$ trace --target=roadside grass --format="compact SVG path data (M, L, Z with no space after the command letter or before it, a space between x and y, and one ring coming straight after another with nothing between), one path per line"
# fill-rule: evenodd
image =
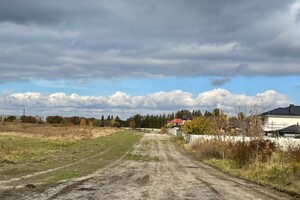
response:
M241 167L231 160L209 159L203 161L208 164L218 168L226 172L231 174L242 178L248 180L264 185L270 186L279 190L288 192L299 197L300 191L300 167L299 163L275 163L269 162L262 164L252 164L247 166Z
M251 142L240 142L236 143L224 142L220 140L201 140L185 149L192 153L195 157L204 162L221 170L244 179L275 188L281 191L285 191L297 197L300 197L300 146L296 147L291 147L286 151L281 150L269 141L258 141L254 140ZM256 143L259 146L255 146Z
M24 177L19 180L13 181L5 185L11 185L9 186L33 184L36 185L54 184L58 181L71 178L87 175L121 158L126 152L131 150L133 146L143 135L131 132L119 132L107 136L96 138L89 138L73 141L52 140L29 138L17 136L0 136L0 144L4 144L1 150L0 165L0 182L14 178ZM12 162L5 162L6 159ZM35 175L31 176L33 173L37 173Z

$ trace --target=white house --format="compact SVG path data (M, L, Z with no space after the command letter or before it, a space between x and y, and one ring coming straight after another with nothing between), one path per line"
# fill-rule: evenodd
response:
M296 106L292 104L288 106L290 107L279 108L265 112L261 114L263 120L264 126L263 128L265 132L280 132L280 130L295 125L299 125L300 123L300 106Z

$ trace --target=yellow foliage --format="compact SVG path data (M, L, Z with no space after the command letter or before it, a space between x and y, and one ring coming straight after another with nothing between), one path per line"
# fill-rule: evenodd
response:
M202 135L206 134L213 135L219 133L215 124L210 118L202 117L197 117L192 120L193 121L188 121L183 125L182 130L190 134L197 134Z

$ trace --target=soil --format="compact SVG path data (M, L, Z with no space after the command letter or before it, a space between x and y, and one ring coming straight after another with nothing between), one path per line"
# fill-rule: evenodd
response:
M171 140L169 135L154 133L146 133L130 154L140 155L144 158L148 157L152 159L126 159L126 155L114 163L88 176L63 182L54 187L49 188L44 191L37 192L17 198L30 200L34 199L43 200L60 199L64 200L69 199L75 200L88 199L101 199L105 200L120 199L128 200L139 199L227 199L233 200L238 199L295 199L287 194L286 194L227 175L211 167L196 161L183 151Z

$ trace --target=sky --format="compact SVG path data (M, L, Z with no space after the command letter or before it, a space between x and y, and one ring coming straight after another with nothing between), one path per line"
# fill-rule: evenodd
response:
M290 104L300 105L300 0L251 0L163 0L130 0L126 1L120 0L54 0L50 1L32 0L1 0L0 15L0 114L12 114L21 115L25 108L27 115L50 115L98 117L102 115L117 115L124 119L136 114L157 114L174 112L183 109L200 109L202 112L219 108L230 115L234 115L240 111L249 113L254 110L264 111L279 107L286 107Z

